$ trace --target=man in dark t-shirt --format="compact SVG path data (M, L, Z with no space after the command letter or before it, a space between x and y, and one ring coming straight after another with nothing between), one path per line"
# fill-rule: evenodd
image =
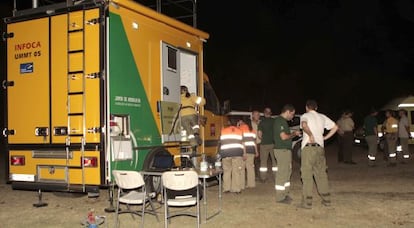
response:
M364 122L365 137L368 147L368 165L371 166L375 166L375 163L377 151L377 143L378 139L377 124L378 126L376 115L377 117L378 112L374 109L372 109L369 115L365 117Z
M273 139L273 120L274 120L271 116L272 113L270 108L264 108L264 119L259 122L258 129L258 136L261 141L260 146L260 166L259 170L260 174L260 178L262 182L266 182L268 170L267 165L269 156L271 157L272 165L272 171L275 173L277 170L276 162L273 153L273 146L274 148Z
M289 195L290 181L291 176L292 150L292 139L296 136L300 135L300 131L291 132L287 122L293 118L295 113L295 110L293 106L289 104L284 106L280 115L274 119L273 127L274 155L277 161L278 167L278 171L276 174L275 182L276 196L276 202L281 203L289 204L292 200Z

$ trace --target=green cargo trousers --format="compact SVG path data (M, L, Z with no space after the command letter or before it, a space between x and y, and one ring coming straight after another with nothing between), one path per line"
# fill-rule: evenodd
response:
M308 207L312 206L313 186L313 177L314 177L318 191L323 201L330 201L330 196L328 184L327 168L326 164L325 151L323 147L319 146L306 146L302 149L301 158L301 174L303 185L302 199L302 203L305 203Z
M268 157L270 156L272 164L272 171L275 173L277 170L277 163L275 159L273 151L274 145L275 144L260 144L260 169L259 167L260 174L260 178L263 182L264 181L267 179L268 169Z
M377 136L375 135L367 135L365 138L368 145L368 165L373 166L374 166L376 162L377 148L378 147L377 140Z
M292 154L291 150L287 149L274 149L274 155L277 161L278 166L278 170L276 173L275 179L276 201L280 201L284 200L289 193L290 185L290 181L292 170Z

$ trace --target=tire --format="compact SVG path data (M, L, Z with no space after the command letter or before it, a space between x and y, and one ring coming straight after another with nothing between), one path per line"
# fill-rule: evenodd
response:
M299 164L301 164L301 144L302 140L299 140L295 142L292 150L292 154L293 160Z
M154 159L156 156L161 155L168 155L172 156L165 148L161 147L157 147L150 151L146 157L143 164L143 170L150 170L152 166L153 168ZM148 192L155 192L156 194L160 194L161 192L161 176L154 176L150 175L145 179L146 187Z
M378 148L380 151L387 152L385 146L386 146L386 142L385 139L381 138L378 144Z

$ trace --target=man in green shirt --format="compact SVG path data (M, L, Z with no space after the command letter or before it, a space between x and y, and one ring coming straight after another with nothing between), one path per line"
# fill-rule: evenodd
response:
M273 152L278 164L278 171L276 174L275 182L276 198L276 202L281 203L290 204L292 200L289 195L290 181L292 171L291 167L292 159L292 139L296 136L300 135L300 131L291 132L287 121L289 121L294 117L295 113L295 108L291 104L287 104L283 107L280 115L274 119L273 130L274 148Z
M377 151L377 144L378 138L377 125L377 121L376 117L378 113L375 109L372 109L369 115L365 117L363 126L365 131L365 138L368 145L368 165L371 166L375 166L375 163Z
M267 165L269 154L272 162L272 171L276 173L277 169L276 162L274 157L273 150L274 145L273 142L273 123L274 119L271 116L272 113L270 108L264 108L264 118L260 122L258 126L258 132L257 137L261 140L260 147L260 166L259 170L260 174L260 178L262 182L265 182L267 178L266 178L268 170Z

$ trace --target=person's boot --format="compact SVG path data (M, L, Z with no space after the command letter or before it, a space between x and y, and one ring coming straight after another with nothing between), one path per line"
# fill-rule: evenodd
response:
M198 144L196 145L201 145L202 143L202 141L198 133L195 133L194 135L196 143Z
M307 198L303 197L302 196L302 200L301 203L296 207L300 208L307 209L312 209L312 197L310 196L306 197Z

